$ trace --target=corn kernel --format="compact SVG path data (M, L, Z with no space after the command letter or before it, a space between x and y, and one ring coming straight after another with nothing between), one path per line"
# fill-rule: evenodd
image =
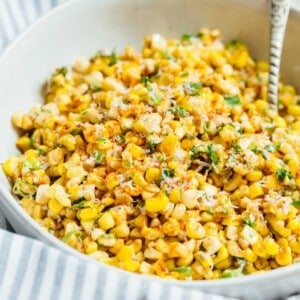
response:
M159 183L159 182L161 179L161 172L159 168L149 167L151 168L148 168L146 172L145 177L147 181L147 182L152 183Z
M114 227L115 226L115 222L113 217L112 216L109 212L105 212L100 218L98 221L98 223L101 229L105 230L105 231L110 229Z
M261 185L257 183L254 183L250 185L249 190L249 197L252 199L258 198L259 197L263 195L264 195L264 191Z
M64 206L54 198L50 198L48 205L50 211L55 214L59 214L61 210L62 210Z
M249 181L254 181L252 182L258 181L262 178L263 174L260 170L251 170L248 174L247 172L246 179Z
M95 220L98 216L98 210L95 208L84 208L80 210L78 214L79 219L83 221Z
M169 202L169 198L162 192L161 192L155 197L154 197L146 199L145 203L145 207L146 211L152 213L159 212L165 209Z

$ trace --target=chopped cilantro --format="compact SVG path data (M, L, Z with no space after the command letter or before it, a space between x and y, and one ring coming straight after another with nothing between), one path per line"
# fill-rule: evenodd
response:
M98 137L98 139L97 140L102 143L105 143L107 139L102 137Z
M185 71L186 72L182 72L178 75L182 77L187 77L189 74L189 72Z
M190 266L179 266L181 267L176 267L175 270L177 272L183 274L187 276L191 276L192 274L192 270Z
M155 153L156 149L156 147L157 143L153 141L152 142L151 140L147 142L147 147L150 151L150 155L151 154Z
M109 62L109 66L115 65L117 62L117 56L115 51L112 51L110 55L108 56Z
M191 39L192 35L188 33L183 33L181 37L181 40L184 41L189 41Z
M247 262L243 259L238 259L239 267L235 269L227 269L223 271L222 276L224 278L232 278L239 277L244 275L244 270L246 263Z
M295 200L297 201L293 201L292 204L294 207L299 208L300 206L300 200Z
M165 168L163 169L162 170L162 177L165 181L166 178L169 178L174 177L175 173L176 172L172 169L169 169Z
M190 153L192 159L196 159L199 152L200 152L200 148L197 146L195 145L191 148Z
M76 209L77 208L81 208L85 207L85 202L86 202L85 198L80 198L80 199L73 203L72 207Z
M93 154L94 159L95 157L95 162L96 164L100 164L102 161L104 157L104 156L103 152L99 151L100 150L95 150Z
M121 134L118 134L116 137L117 142L121 143L125 142L125 136Z
M140 81L146 88L148 86L149 78L148 76L142 76Z
M243 222L247 225L251 227L255 227L255 222L251 220L248 218L243 218Z
M66 75L68 71L66 67L60 67L62 68L58 68L56 71L56 74L60 74L64 76L66 76Z
M132 163L129 161L127 161L124 163L125 167L129 167L127 168L131 167Z
M184 107L180 106L177 106L177 110L178 114L182 117L186 117L190 115L189 114Z
M233 49L243 44L239 41L235 39L233 40L232 40L226 44L226 48L229 49Z
M220 160L214 148L214 146L215 145L211 144L207 146L207 154L209 158L214 165L217 165L218 164Z
M62 238L62 242L67 243L69 239L73 236L73 234L75 235L77 239L80 239L82 235L82 233L81 232L77 230L74 230L69 232Z
M263 150L257 148L257 146L255 146L250 149L253 153L257 154L261 154L264 159L266 160L267 158Z
M155 91L151 86L148 86L148 93L150 100L152 103L152 104L156 106L157 105L161 103L162 99Z
M192 96L196 96L200 94L200 91L202 87L202 85L201 83L193 82L185 82L183 85L185 91L188 95Z
M241 146L236 143L231 146L234 148L235 152L239 153L243 151L242 150Z
M287 171L284 169L279 169L276 171L277 179L280 181L284 181L284 179L285 179L287 175Z
M101 87L97 85L93 84L92 85L91 83L90 88L92 91L93 92L97 92L101 91Z
M237 105L241 105L242 104L240 99L238 95L233 95L235 96L224 96L224 98L226 102L229 106L233 107Z

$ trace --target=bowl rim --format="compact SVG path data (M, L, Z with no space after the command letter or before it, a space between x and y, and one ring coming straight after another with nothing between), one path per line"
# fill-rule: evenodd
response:
M39 224L30 217L20 205L9 189L7 187L9 181L1 168L0 169L0 193L1 199L0 199L11 213L17 215L24 223L28 224L35 234L39 235L41 238L37 240L46 244L47 245L84 260L89 263L98 264L100 268L104 268L108 270L114 271L129 277L170 285L171 283L184 288L190 287L196 289L216 288L229 287L233 288L247 284L261 282L265 280L274 280L279 278L283 278L297 271L300 273L300 263L295 263L288 266L284 266L279 268L244 276L233 278L228 278L204 280L193 280L187 281L172 279L167 279L156 276L152 276L130 272L120 268L112 266L96 261L92 258L80 252L69 246L43 229ZM83 0L69 0L58 5L36 20L6 46L0 56L0 69L2 63L7 59L12 51L21 43L23 39L40 25L45 22L53 15L61 13L70 6L75 5ZM298 8L291 6L291 13L299 19L300 19L300 5Z

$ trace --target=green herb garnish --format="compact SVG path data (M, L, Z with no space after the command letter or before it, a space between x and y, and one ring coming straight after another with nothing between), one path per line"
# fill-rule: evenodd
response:
M101 91L101 87L97 85L93 84L92 85L91 83L90 88L92 91L93 92L97 92Z
M215 145L211 144L207 146L207 154L212 163L216 166L219 162L220 160L214 148L214 146Z
M156 147L157 143L155 141L151 141L151 140L147 142L147 147L150 151L149 150L150 154L152 154L156 152Z
M82 208L85 207L86 200L84 199L86 198L81 198L79 199L75 202L73 203L72 207L76 209L78 208Z
M279 169L276 171L277 179L280 181L284 181L284 180L286 177L288 172L284 169Z
M183 274L187 276L191 276L192 275L192 271L191 267L187 266L179 266L181 267L176 267L175 270L177 272Z
M224 98L226 102L229 106L233 107L237 105L241 105L242 104L240 99L238 95L233 95L235 96L224 96Z
M81 232L77 230L74 230L69 232L62 238L62 242L67 243L69 239L73 236L74 233L77 239L81 239L82 234Z
M293 201L292 204L293 206L297 208L300 207L300 200L295 200L297 201Z
M146 88L148 85L149 81L149 77L147 76L142 76L140 81Z
M183 85L185 91L188 95L192 96L196 96L200 94L200 91L202 87L202 85L201 83L191 82L185 82Z
M170 178L174 177L175 173L176 172L172 169L163 168L162 171L162 179L165 180L166 178Z
M243 222L247 225L251 227L255 227L255 222L251 220L248 218L243 218Z
M152 103L152 104L156 106L157 105L161 103L162 99L155 91L152 87L148 85L148 93L150 100Z
M183 33L181 37L181 40L184 41L189 41L191 39L192 35L188 33Z
M95 157L95 162L96 164L100 164L102 161L104 157L104 156L103 152L99 151L100 150L95 150L93 154L94 159Z
M111 66L117 63L117 56L115 51L112 51L110 55L108 56L109 62L109 66Z
M175 107L177 108L177 110L178 114L182 117L186 117L190 115L189 114L184 107L180 106Z

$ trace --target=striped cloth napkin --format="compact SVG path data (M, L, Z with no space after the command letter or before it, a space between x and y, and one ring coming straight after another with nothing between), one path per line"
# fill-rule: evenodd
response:
M194 300L215 300L234 299L215 295L207 294L170 285L165 285L157 281L146 279L141 276L132 276L126 273L104 268L100 265L66 254L43 243L5 230L6 223L4 218L0 211L0 248L0 300L32 300L36 299L71 300L81 299L134 300L146 299L179 300L187 299ZM0 0L0 55L8 43L14 39L18 33L25 30L28 26L55 6L69 0Z
M194 290L189 290L173 285L165 285L158 281L151 280L141 276L132 276L124 272L117 272L112 269L104 268L100 265L64 253L41 242L7 231L5 219L0 211L0 246L0 300L32 300L36 299L71 300L81 299L134 300L160 300L187 300L218 300L235 299L226 297L204 293ZM38 18L46 13L52 8L68 0L0 0L0 55L9 42ZM288 300L300 300L298 296L288 298ZM300 9L300 0L293 1Z

